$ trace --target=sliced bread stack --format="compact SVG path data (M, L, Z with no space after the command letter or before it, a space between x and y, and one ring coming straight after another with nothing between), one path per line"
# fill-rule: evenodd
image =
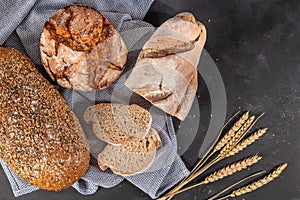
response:
M85 122L92 123L94 134L101 140L108 143L102 152L98 156L98 165L103 170L109 168L116 174L126 176L139 173L145 170L153 163L157 150L161 145L161 141L159 135L155 129L151 128L152 120L151 114L143 108L135 104L129 105L119 104L101 103L87 108L84 115Z

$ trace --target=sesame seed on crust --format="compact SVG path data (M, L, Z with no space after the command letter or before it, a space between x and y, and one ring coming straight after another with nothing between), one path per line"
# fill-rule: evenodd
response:
M42 189L59 191L69 187L83 175L88 167L89 163L89 151L86 137L77 118L58 91L43 77L31 61L19 51L15 49L0 47L0 143L0 157L16 174L29 183Z

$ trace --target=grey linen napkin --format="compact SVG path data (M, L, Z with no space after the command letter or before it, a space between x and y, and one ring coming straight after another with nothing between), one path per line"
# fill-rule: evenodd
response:
M127 64L124 72L118 81L108 88L97 92L82 93L64 89L56 85L55 86L61 93L70 107L71 107L80 120L87 135L90 147L91 155L91 159L90 166L84 176L72 186L81 194L88 195L95 193L99 187L109 188L117 185L122 182L124 178L145 192L152 198L156 198L177 183L189 173L181 159L177 153L177 143L175 133L173 127L172 118L153 106L137 95L133 93L124 86L124 82L128 76L134 64L140 49L147 39L154 32L154 27L142 20L153 2L153 0L96 0L92 1L78 0L69 1L65 0L30 0L26 1L14 0L2 0L0 10L0 45L17 48L27 54L35 64L40 65L39 46L40 34L45 21L58 10L63 7L68 5L77 3L90 5L103 13L108 18L121 34L127 45L129 51ZM92 131L91 127L83 121L82 116L87 106L93 105L100 102L136 103L150 110L153 117L153 122L152 127L159 131L163 145L158 151L154 162L151 167L142 173L135 175L123 177L114 174L109 171L102 172L98 167L96 159L98 154L105 145L105 144L96 138ZM16 197L38 190L38 188L29 184L20 178L10 170L0 158L0 163L11 185L13 193Z

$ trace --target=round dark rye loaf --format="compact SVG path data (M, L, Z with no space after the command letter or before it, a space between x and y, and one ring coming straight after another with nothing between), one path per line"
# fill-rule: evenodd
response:
M57 90L40 74L38 70L29 59L17 50L13 49L0 47L0 143L0 158L17 174L23 179L31 184L43 189L59 191L69 187L83 175L88 167L89 163L89 152L86 138L78 120Z

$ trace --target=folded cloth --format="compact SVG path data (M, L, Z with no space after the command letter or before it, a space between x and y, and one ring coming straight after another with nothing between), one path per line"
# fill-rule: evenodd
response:
M125 70L121 77L112 86L100 91L82 93L62 88L56 85L55 86L63 96L68 104L73 110L81 122L85 131L90 145L91 159L90 165L85 175L72 186L81 194L88 195L95 193L99 187L109 188L117 185L122 182L124 178L145 192L152 198L156 198L178 182L189 173L181 159L177 153L177 143L174 129L173 128L172 118L150 104L146 101L125 87L124 83L135 62L138 55L139 51L147 39L154 32L154 27L142 20L153 2L153 0L76 0L71 1L63 0L30 0L26 1L12 0L5 0L1 2L0 13L0 45L17 48L29 56L34 63L44 69L40 65L39 41L41 32L45 21L58 10L63 7L68 5L77 3L90 5L100 11L108 18L121 34L129 50L128 59ZM154 163L147 170L142 173L135 175L123 177L112 173L108 171L103 172L98 168L96 159L98 154L105 145L105 144L95 137L90 126L84 122L82 116L87 106L93 105L100 102L136 103L146 108L151 112L153 119L152 127L158 131L161 137L163 146L158 151ZM11 185L13 193L16 197L38 190L38 188L27 183L15 174L0 159L0 163Z

